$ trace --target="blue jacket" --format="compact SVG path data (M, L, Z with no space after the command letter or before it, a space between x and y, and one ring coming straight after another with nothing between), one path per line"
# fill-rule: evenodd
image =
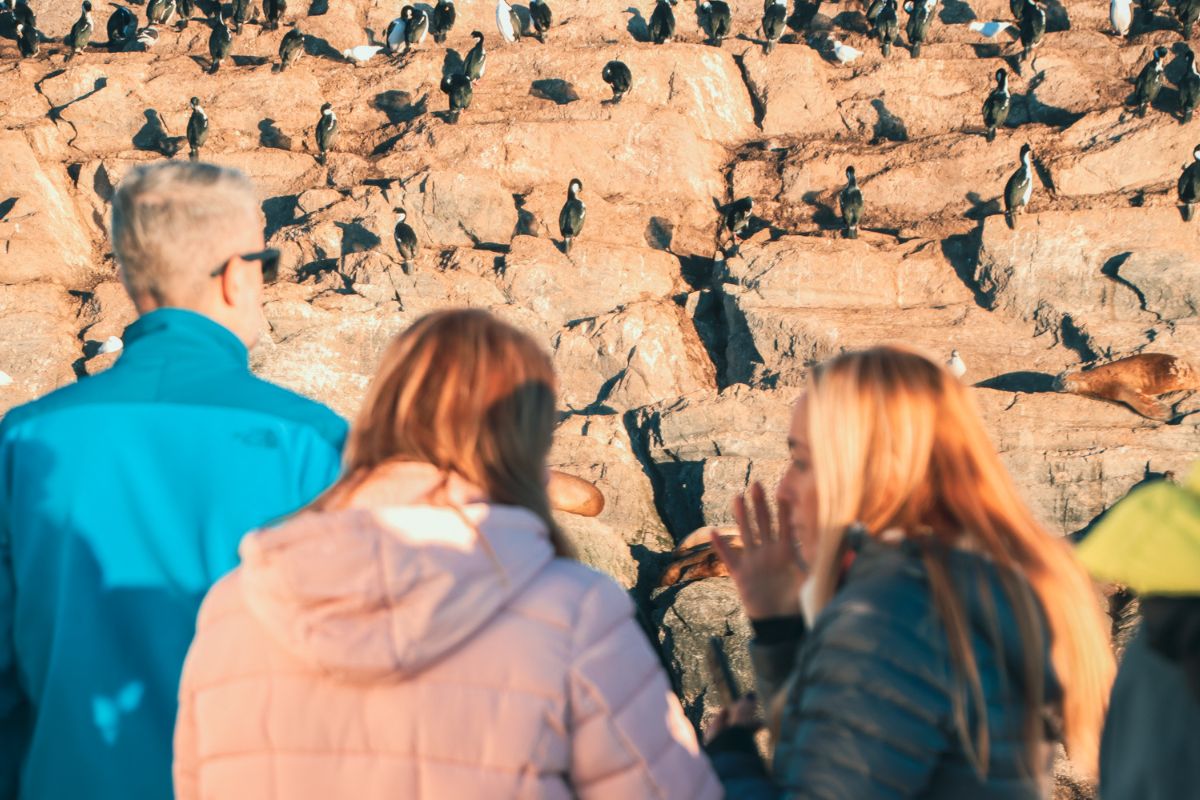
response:
M201 600L210 586L237 563L237 544L246 531L300 508L327 487L337 475L347 426L328 408L252 376L245 346L228 330L198 313L164 308L138 319L124 334L125 349L113 368L9 412L0 423L0 799L160 800L171 797L171 749L179 676Z
M947 638L932 598L925 562L914 545L893 546L851 533L856 556L840 588L809 631L789 640L752 643L751 653L765 704L785 690L773 763L769 775L744 736L725 736L725 749L717 740L709 750L730 799L895 800L910 798L957 800L1037 800L1050 794L1052 757L1051 732L1060 695L1047 646L1040 655L1045 702L1034 712L1048 734L1039 745L1037 763L1029 764L1022 729L1026 709L1022 677L1024 653L1013 612L1004 594L996 567L983 557L959 550L946 554L948 572L963 598L987 711L990 754L986 778L976 774L960 745L953 720L953 680ZM967 710L974 730L975 708ZM992 644L997 633L1003 647ZM990 601L979 589L986 586Z

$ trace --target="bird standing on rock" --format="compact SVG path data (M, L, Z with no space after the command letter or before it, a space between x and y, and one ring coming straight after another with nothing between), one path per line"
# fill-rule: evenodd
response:
M648 31L652 42L658 46L674 38L676 21L672 8L675 4L675 0L656 0L655 7L651 15L648 25Z
M729 5L723 0L702 0L699 5L700 19L701 24L707 35L709 44L717 46L731 33L731 11Z
M468 109L473 98L473 92L472 81L468 75L461 73L455 73L442 78L441 89L449 98L449 112L447 120L450 124L457 124L462 111Z
M399 207L394 210L398 215L398 219L394 229L394 241L398 252L402 260L402 270L407 275L412 273L412 263L418 252L418 240L412 228L406 222L406 212L404 208Z
M1195 23L1200 19L1200 0L1181 0L1176 9L1176 13L1182 27L1184 40L1191 39Z
M272 30L277 29L285 14L287 9L287 4L286 0L263 0L263 9L266 20L264 25L264 29Z
M148 21L151 26L156 25L163 26L167 25L174 16L176 12L176 5L175 0L150 0L147 6L147 15Z
M1025 6L1025 0L1009 0L1009 6L1015 22L1019 26L1023 18L1023 14Z
M92 13L92 5L90 0L83 0L81 17L75 22L65 42L70 48L65 60L69 61L80 51L86 48L91 39L94 27Z
M1008 181L1005 188L1005 218L1009 229L1016 229L1016 216L1026 208L1030 200L1033 186L1033 176L1031 148L1028 144L1024 144L1020 150L1021 165Z
M1181 120L1185 124L1191 121L1195 110L1200 103L1200 71L1197 64L1194 51L1189 48L1185 54L1185 68L1181 79L1178 85L1179 89Z
M464 61L464 74L474 82L481 79L485 71L487 54L484 43L484 34L476 30L470 34L475 40L475 44L468 53Z
M1194 205L1200 201L1200 145L1196 145L1193 152L1193 162L1185 166L1178 182L1177 188L1179 199L1183 207L1183 220L1192 221L1194 214Z
M331 103L325 102L321 108L321 118L317 124L315 136L319 153L317 160L323 166L326 162L326 154L333 146L336 141L338 129L338 121Z
M538 41L544 43L544 34L550 29L552 22L552 13L551 9L545 0L530 0L529 11L532 24L535 32L534 34Z
M24 58L30 58L36 56L40 50L39 35L35 27L18 22L15 28L15 33L17 41L19 54Z
M749 225L752 216L754 204L752 197L747 196L732 202L723 208L723 222L726 229L735 241L744 235Z
M179 16L178 29L182 30L187 28L191 17L194 12L194 0L177 0L177 11Z
M563 254L569 255L573 240L581 234L586 214L586 206L579 197L582 187L582 183L577 177L570 181L568 192L568 198L560 212L559 221L560 234L563 240Z
M1132 0L1110 0L1110 23L1115 34L1121 37L1127 37L1132 26L1133 19Z
M495 15L497 27L502 38L509 43L514 43L520 40L522 33L522 26L520 18L514 8L505 0L497 0Z
M951 355L946 364L947 370L956 378L961 378L965 375L967 368L958 351L955 349L951 351Z
M16 0L12 12L14 24L19 24L36 30L36 16L27 0Z
M845 227L845 237L851 239L858 239L858 228L862 215L864 204L863 195L857 183L854 166L846 168L847 186L840 192L839 201Z
M884 57L889 57L894 43L899 37L898 7L896 0L884 0L879 9L874 21L875 31L880 40L881 46L881 52Z
M602 70L602 79L611 87L613 94L611 104L618 104L631 87L632 77L630 69L622 61L614 60L607 63Z
M919 57L923 43L927 40L938 0L912 0L905 5L909 15L906 25L906 33L910 44L911 52L913 58Z
M249 20L251 9L251 0L234 0L232 17L234 22L234 27L235 33L239 35L242 33L244 24Z
M1151 61L1144 66L1138 75L1135 86L1134 101L1138 108L1138 116L1145 117L1147 109L1154 103L1158 96L1164 81L1164 68L1163 61L1170 51L1164 46L1157 46L1154 51Z
M1011 98L1008 86L1007 70L1000 68L995 72L996 86L986 99L982 111L984 124L987 130L987 142L993 142L996 135L997 128L1005 124L1011 105Z
M298 26L292 28L282 37L279 50L281 72L298 60L305 53L305 36Z
M401 10L399 17L392 20L386 29L384 39L388 54L395 54L407 48L406 28L412 16L413 9L412 5L405 5Z
M456 10L453 0L438 0L437 4L433 11L430 29L436 43L444 43L447 36L455 24L456 18Z
M428 33L429 27L429 16L423 9L408 7L410 11L405 30L405 50L423 43Z
M124 6L117 6L113 13L109 18L106 24L109 49L114 52L124 50L132 44L136 39L138 31L138 24L136 15L128 8Z
M1020 19L1020 40L1023 48L1021 58L1022 62L1028 61L1032 54L1033 49L1040 44L1044 36L1046 28L1046 15L1044 9L1034 0L1023 0L1022 12Z
M761 25L761 29L764 37L764 54L770 54L781 37L786 27L787 7L787 0L766 0L764 12Z
M186 133L190 151L189 156L191 161L195 161L199 159L201 149L206 142L209 131L209 120L197 97L192 97L190 103L192 110L187 127Z
M229 56L232 44L232 33L226 25L222 8L218 4L215 18L212 22L212 30L210 34L208 46L212 61L209 72L216 73L225 59Z

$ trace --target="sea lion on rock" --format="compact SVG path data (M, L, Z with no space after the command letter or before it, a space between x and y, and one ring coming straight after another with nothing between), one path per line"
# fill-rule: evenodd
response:
M660 580L660 587L666 587L689 581L713 577L727 577L729 573L726 566L712 547L711 540L713 535L719 535L725 538L733 548L741 548L740 533L734 528L725 528L703 527L686 536L671 553L671 559Z
M551 470L547 491L553 509L588 517L594 517L600 514L605 505L604 495L591 483L583 479L555 470Z
M1200 390L1200 369L1178 357L1160 353L1142 353L1078 372L1060 374L1055 381L1055 390L1126 405L1142 416L1157 421L1169 421L1173 415L1171 407L1155 398L1163 394Z

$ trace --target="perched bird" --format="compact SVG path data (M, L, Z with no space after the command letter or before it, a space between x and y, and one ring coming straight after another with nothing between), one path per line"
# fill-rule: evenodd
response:
M983 22L973 21L968 24L968 28L973 31L978 33L984 37L991 39L1004 32L1011 30L1015 30L1015 26L1006 21L993 21Z
M875 18L875 30L881 44L881 52L884 57L889 57L893 45L899 37L898 9L896 0L884 0L878 13Z
M602 68L602 79L611 87L613 94L611 101L614 104L619 103L631 87L632 77L630 69L622 61L614 60L609 62Z
M1153 27L1153 21L1157 12L1165 0L1141 0L1140 4L1143 14L1143 24L1148 28Z
M381 46L373 45L359 45L352 48L342 51L341 55L347 60L360 64L364 63L372 58L385 48Z
M1022 20L1025 6L1025 0L1009 0L1009 4L1010 10L1017 25L1019 27Z
M846 168L847 185L840 193L839 202L845 227L845 237L851 239L858 239L858 228L862 215L864 203L862 193L857 183L854 167L850 166Z
M232 44L232 33L226 25L222 8L218 3L216 16L212 21L212 30L210 34L208 45L210 56L212 61L209 72L216 73L225 59L229 57Z
M282 37L279 48L280 70L281 72L301 58L305 51L305 36L298 26L292 28Z
M487 54L484 44L484 34L479 31L472 31L471 36L475 39L475 43L464 60L464 74L474 82L481 79L485 71Z
M1164 81L1164 66L1163 61L1169 53L1168 47L1158 45L1153 52L1152 59L1141 70L1136 81L1134 95L1134 101L1138 108L1139 116L1144 117L1148 108L1156 101Z
M987 130L987 141L991 143L995 139L997 128L1004 125L1007 119L1011 104L1011 97L1009 92L1007 70L1000 68L995 72L996 86L988 96L983 105L982 112L984 124Z
M101 345L97 351L98 356L118 352L123 349L123 342L118 336L109 336Z
M37 55L40 49L39 36L36 28L17 22L14 32L17 40L19 54L26 59Z
M36 30L36 16L27 0L16 0L12 11L14 23Z
M1040 44L1044 36L1046 28L1046 17L1045 10L1034 0L1022 0L1023 4L1020 20L1020 40L1023 48L1021 62L1027 61L1030 57L1034 48Z
M700 22L708 37L708 43L717 46L731 33L731 11L729 5L723 0L702 0L699 5Z
M286 12L287 8L287 4L286 0L263 0L263 11L265 18L264 29L277 29Z
M468 75L461 73L456 73L443 77L440 89L448 96L449 108L448 122L456 124L462 111L468 109L473 97L473 90L472 81Z
M149 50L156 44L159 38L158 30L153 26L148 26L138 31L136 39L136 44L143 50Z
M1193 152L1193 162L1185 166L1178 181L1177 187L1179 199L1183 207L1183 217L1185 221L1192 221L1194 214L1194 205L1200 201L1200 145L1196 145Z
M582 189L582 183L577 177L570 181L568 192L568 197L560 213L559 220L560 233L563 239L563 254L569 254L573 239L580 235L586 217L586 206L578 196Z
M922 45L927 40L930 27L934 16L937 0L913 0L905 5L909 15L906 25L906 34L910 44L912 57L919 57Z
M1031 157L1032 150L1028 144L1024 144L1020 150L1021 165L1007 182L1004 195L1005 205L1005 220L1011 230L1016 228L1016 216L1026 208L1030 200L1033 186L1033 173Z
M1183 38L1186 40L1191 39L1195 23L1200 19L1200 0L1181 0L1176 9L1176 13L1183 30Z
M411 5L405 5L401 10L399 17L392 20L385 32L384 40L386 44L386 49L389 54L394 54L407 48L406 28L414 10Z
M232 17L234 22L234 29L237 34L241 34L245 23L249 20L252 6L251 0L234 0Z
M178 27L181 30L187 28L191 17L194 12L194 0L176 0L176 7L179 18Z
M167 25L174 16L176 12L176 5L175 0L149 0L147 7L147 17L150 26L156 25L163 26Z
M835 58L840 64L847 64L852 62L861 56L862 52L836 39L832 39L832 51Z
M651 15L648 25L648 31L652 42L657 45L663 44L674 37L676 22L673 10L676 0L656 0L655 7Z
M321 117L317 125L315 137L319 153L317 159L318 163L324 165L326 161L326 154L332 147L336 140L338 129L338 121L331 103L325 102L321 108Z
M516 12L506 0L497 0L495 15L496 22L500 35L506 42L511 43L519 41L523 32L520 18Z
M761 29L765 40L763 53L770 54L782 36L786 26L787 8L787 0L767 0L761 24Z
M418 241L412 228L406 222L406 210L399 207L394 210L399 215L394 230L394 241L398 252L402 259L402 269L405 274L411 274L412 268L412 262L418 251Z
M138 32L138 22L136 16L128 7L118 5L106 23L109 49L113 51L123 51L135 42Z
M190 103L192 110L187 127L187 139L190 149L189 158L194 161L199 159L201 149L206 142L209 131L209 120L197 97L192 97Z
M1185 54L1185 68L1182 77L1179 82L1179 97L1181 117L1184 123L1190 122L1197 107L1200 103L1200 71L1197 64L1194 51L1188 49Z
M965 375L967 368L958 351L955 348L951 353L950 357L946 363L947 370L956 378L961 378Z
M529 11L532 24L535 32L534 34L538 41L544 43L544 34L551 27L552 21L552 13L551 9L545 0L530 0Z
M423 9L406 7L411 8L405 29L405 50L423 43L429 31L429 16Z
M724 227L728 230L735 240L743 235L748 227L751 219L754 205L752 197L747 196L732 202L723 208L723 218Z
M1124 37L1128 35L1132 26L1133 17L1132 0L1110 0L1109 18L1113 31L1119 36Z
M91 39L94 27L92 12L92 5L90 0L83 0L81 17L74 23L66 39L65 43L70 47L70 51L66 57L67 61L71 60L78 52L86 48Z
M436 43L444 43L448 33L452 30L456 20L456 10L453 0L439 0L433 12L430 29Z

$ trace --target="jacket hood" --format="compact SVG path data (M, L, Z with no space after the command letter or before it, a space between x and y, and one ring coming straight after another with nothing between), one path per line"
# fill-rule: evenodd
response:
M305 512L277 527L253 532L241 542L241 591L252 614L289 652L326 672L345 679L365 681L408 676L438 660L480 628L515 597L554 556L543 521L525 508L490 504L481 490L428 464L388 464L374 471L340 510Z

